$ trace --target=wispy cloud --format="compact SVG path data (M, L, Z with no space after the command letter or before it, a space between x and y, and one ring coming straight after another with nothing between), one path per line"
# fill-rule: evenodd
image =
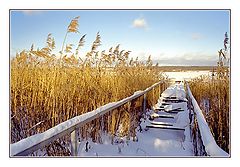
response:
M195 40L199 40L203 38L203 35L199 33L192 33L191 35L191 39Z
M159 64L164 65L185 65L189 66L194 65L203 66L212 65L216 65L217 60L217 56L212 54L209 54L201 52L195 52L191 53L187 53L180 55L179 55L175 57L167 57L167 55L165 54L161 54L158 58L158 60L154 60L159 62Z
M143 18L136 18L138 19L134 19L132 23L132 27L136 28L140 28L147 29L148 27L148 25L145 19Z

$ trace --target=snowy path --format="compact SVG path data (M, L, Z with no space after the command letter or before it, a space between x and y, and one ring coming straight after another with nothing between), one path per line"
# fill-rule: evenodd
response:
M167 123L173 126L167 126L171 128L174 127L185 129L184 130L160 129L149 129L148 132L156 135L156 139L154 141L154 146L160 150L158 156L193 156L193 149L190 137L189 121L187 105L186 100L186 96L184 88L182 84L174 84L164 91L159 99L157 104L153 108L154 110L150 112L150 116L159 115L159 116L164 115L170 115L174 118L156 118L153 120L146 120L146 126L152 123L157 124L158 121L162 124ZM167 101L169 99L181 100L180 102L174 103ZM169 112L176 109L181 109L181 111L173 113ZM166 103L169 104L170 105L166 105Z
M81 156L172 156L193 156L193 148L192 143L190 138L190 134L188 114L187 105L184 101L186 96L185 91L183 85L179 84L174 84L164 91L159 99L157 104L152 108L154 109L147 112L146 119L142 119L141 126L143 130L142 132L137 132L137 136L138 140L137 142L131 141L133 140L128 141L125 139L121 140L125 142L118 144L111 144L109 137L103 134L103 144L99 144L89 141L90 148L87 153L85 150L86 146L86 141L81 142L79 146L79 150L78 155ZM169 127L177 127L185 130L162 129L156 128L146 128L147 125L154 125L150 123L158 124L156 123L165 124L170 124L173 126L166 126ZM173 103L168 103L171 105L167 105L161 106L165 103L166 97L176 98L184 102ZM148 119L151 117L159 116L166 115L173 116L170 118L155 118L154 120ZM166 112L176 108L180 108L184 111L174 113L170 113ZM165 127L165 125L159 125Z

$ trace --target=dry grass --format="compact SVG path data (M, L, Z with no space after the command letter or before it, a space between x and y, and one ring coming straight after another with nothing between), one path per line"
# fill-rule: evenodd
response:
M92 45L91 50L85 56L79 55L79 51L84 44L86 35L82 36L80 39L75 52L72 44L65 44L67 34L78 31L78 16L69 25L67 31L59 58L53 52L55 48L55 41L50 33L47 38L46 47L39 49L34 49L33 44L30 50L25 50L15 56L11 61L11 143L15 142L32 135L46 130L56 125L73 117L93 110L100 106L110 102L116 101L131 95L136 91L145 89L160 80L165 79L152 66L151 58L145 63L135 60L129 58L130 51L120 50L120 45L110 48L108 52L105 51L99 52L97 47L101 45L101 38L98 32L95 40ZM127 135L134 136L134 132L132 132L131 126L138 121L139 114L142 98L117 110L111 115L107 114L103 117L88 124L80 130L82 137L91 137L95 140L100 141L99 132L101 128L105 131L113 135L116 133L120 124L123 124L124 130L121 135ZM153 103L153 99L157 99L157 92L153 96L149 94L149 105ZM97 127L90 131L91 127ZM137 125L134 125L134 131Z
M227 152L229 153L230 149L230 95L229 91L230 91L229 67L224 66L224 60L226 60L227 48L226 44L228 44L228 37L225 33L224 47L225 53L222 48L219 52L219 58L218 65L215 71L213 70L211 77L202 77L195 79L190 82L190 87L194 96L198 102L205 115L206 119L214 137L218 145ZM205 103L203 103L207 101L209 102L209 107L206 107Z

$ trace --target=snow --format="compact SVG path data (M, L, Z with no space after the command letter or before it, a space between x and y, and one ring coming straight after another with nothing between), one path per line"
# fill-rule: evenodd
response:
M191 99L192 99L192 103L194 107L194 111L196 114L197 120L199 127L201 135L205 149L208 154L208 155L213 156L227 157L230 155L227 153L218 146L215 141L213 136L212 135L207 123L201 110L195 99L192 94L190 89L188 85L187 86L188 93Z
M189 80L200 76L202 75L206 75L210 76L211 74L211 72L209 71L183 71L179 72L175 71L177 72L165 72L166 75L171 79L173 79L177 81Z
M147 156L168 156L174 157L175 156L181 157L186 156L193 156L193 146L190 135L190 130L189 113L186 102L182 102L180 103L172 103L169 105L164 106L165 110L170 110L179 108L183 109L183 111L173 114L162 111L157 111L149 110L143 118L141 118L141 124L140 124L142 131L138 130L141 128L136 128L136 137L137 141L133 141L133 138L128 139L125 137L121 138L115 136L112 144L112 137L102 132L101 136L102 140L102 144L92 142L90 139L79 142L78 140L78 156L88 156L92 157L99 156L119 156L123 157L130 156L138 156L142 157ZM149 88L144 91L137 91L131 96L121 100L120 101L107 104L93 111L77 116L54 127L42 133L31 136L13 144L10 145L11 155L14 155L58 134L63 132L76 125L84 121L102 113L103 111L126 102L130 99L138 97L151 88ZM201 134L207 153L212 156L228 156L228 154L226 153L217 146L208 126L200 109L190 91L188 87L188 91L193 101L196 112ZM162 104L164 98L173 96L182 99L186 100L186 93L182 84L174 84L165 90L162 94L154 108L159 108ZM149 115L155 116L160 115L170 115L174 118L157 118L153 120L156 122L173 124L173 127L180 127L186 130L158 129L145 128L150 124ZM88 151L86 151L86 144L88 141Z
M11 155L14 155L20 152L21 151L31 147L43 141L56 135L85 120L89 118L94 116L94 115L98 114L103 110L107 108L109 108L115 105L117 103L109 103L93 111L77 116L62 123L61 123L54 127L42 133L36 134L27 138L23 139L18 142L11 144Z
M115 143L111 144L111 138L107 135L102 135L103 144L95 143L90 140L88 140L90 147L87 153L85 150L86 144L86 140L79 143L79 149L78 156L88 156L92 157L99 156L125 156L123 157L132 156L138 156L143 157L148 156L155 157L172 157L176 156L178 157L193 156L193 147L190 136L190 130L189 123L187 105L185 101L181 103L172 103L171 108L178 108L180 107L185 111L174 114L174 119L166 118L157 118L152 122L166 123L170 123L177 127L181 127L185 129L185 131L172 130L162 129L149 129L145 127L150 124L150 120L141 118L141 126L143 130L142 132L136 131L136 135L138 140L137 142L132 141L125 138L121 138L122 143ZM144 118L148 118L149 116L165 115L173 115L162 111L157 112L157 113L152 110L148 110ZM183 90L183 85L175 84L169 88L171 94L176 94L176 90ZM162 101L163 96L160 98L155 106L160 106ZM181 98L186 96L184 92L181 92ZM168 93L164 95L169 95Z
M186 100L186 94L184 88L185 87L181 84L176 84L172 85L165 90L162 94L162 97L176 97L181 100Z
M192 156L191 149L189 152L189 148L184 148L185 144L183 144L183 136L182 132L171 132L167 130L150 129L146 131L144 129L142 133L138 132L137 135L138 141L136 142L129 140L123 139L124 142L119 144L115 142L112 146L111 142L110 137L106 135L103 138L103 144L96 143L89 141L90 148L87 153L85 150L86 141L82 141L79 145L79 150L78 155L81 156L91 156L89 157L96 156L125 156L123 157L130 156L167 156Z
M151 88L152 87L148 88L144 91L138 91L133 94L133 95L116 102L109 103L94 110L90 112L85 113L79 116L77 116L73 118L61 123L54 127L42 133L36 134L32 136L28 137L10 145L11 155L13 155L17 154L22 151L27 149L54 136L67 130L71 127L72 127L90 118L102 113L102 111L109 109L117 105L119 105L119 106L124 103L131 99L135 98L139 96L149 89ZM152 86L159 84L157 83Z

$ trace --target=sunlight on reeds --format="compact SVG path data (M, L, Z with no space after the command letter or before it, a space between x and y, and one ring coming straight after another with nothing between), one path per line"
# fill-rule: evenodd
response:
M55 41L51 34L47 35L46 46L40 49L35 49L33 44L29 50L24 50L11 59L11 144L31 135L42 132L56 125L73 117L93 110L105 104L122 99L131 95L138 90L143 90L155 83L165 79L162 75L153 68L153 64L150 56L145 63L129 57L131 51L120 50L120 45L111 48L107 51L99 51L98 48L101 44L101 37L99 32L98 32L89 52L85 55L80 55L79 50L84 46L86 34L81 37L75 49L73 44L65 44L68 33L78 33L78 22L79 16L73 19L68 27L59 56L55 51ZM130 124L134 123L138 116L136 108L141 106L142 98L134 103L135 107L128 104L110 115L106 115L86 125L87 128L81 130L81 135L83 138L89 135L95 140L98 140L101 118L104 125L104 130L114 135L118 129L119 125L123 126L123 130L122 135L128 135L130 130ZM149 98L149 104L154 103L153 99ZM156 100L158 96L155 92L155 97L150 96ZM90 132L88 130L92 127L97 127Z

